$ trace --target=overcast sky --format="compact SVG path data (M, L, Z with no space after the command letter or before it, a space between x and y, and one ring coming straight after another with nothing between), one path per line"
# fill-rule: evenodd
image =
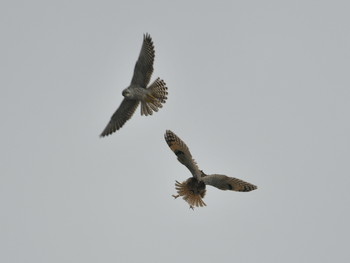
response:
M349 107L350 93L350 22L348 1L207 1L81 1L2 1L0 5L0 108L1 126L0 149L0 262L8 263L181 262L350 262L349 242L350 200L350 140ZM168 101L158 113L148 117L140 116L140 110L114 135L104 138L98 138L122 99L121 91L130 84L134 66L146 31L153 37L156 55L152 80L159 76L166 81L169 91ZM190 172L177 161L162 137L166 129L170 129L186 142L199 165L206 173L219 173L245 180L258 186L257 190L247 193L223 191L207 186L206 207L190 210L187 203L181 199L173 200L175 180L182 181L190 177Z

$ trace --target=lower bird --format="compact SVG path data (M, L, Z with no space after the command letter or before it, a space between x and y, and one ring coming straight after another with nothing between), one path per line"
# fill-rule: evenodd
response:
M248 192L257 189L257 186L236 178L225 176L227 175L215 174L208 175L198 168L197 162L193 159L188 147L176 134L169 130L167 130L164 136L167 143L170 148L175 154L179 162L186 166L190 171L193 177L188 178L187 180L181 183L176 181L175 187L177 191L177 195L172 195L175 199L181 196L190 206L190 208L207 206L206 205L203 200L206 193L206 185L210 185L222 190L230 190L244 192Z

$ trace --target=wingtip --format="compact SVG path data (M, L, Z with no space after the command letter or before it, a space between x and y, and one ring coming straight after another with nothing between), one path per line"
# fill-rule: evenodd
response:
M167 130L166 131L164 135L164 138L169 147L171 148L174 142L174 133L171 132L173 131Z
M172 132L170 130L166 130L164 134L165 138L166 137Z
M101 138L106 137L116 132L118 129L113 130L109 129L106 128L99 136Z
M103 132L98 136L101 138L108 136L110 134L108 134L104 132Z
M251 184L247 185L249 186L244 187L243 193L244 192L248 192L253 191L259 188L255 185Z
M169 143L172 139L173 138L176 136L175 133L174 133L170 130L166 130L166 133L165 131L164 137L167 143L169 144Z
M152 40L152 39L149 33L144 33L143 35L145 40L148 39Z

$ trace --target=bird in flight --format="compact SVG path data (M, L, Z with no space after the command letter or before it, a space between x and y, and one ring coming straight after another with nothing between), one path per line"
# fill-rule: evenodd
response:
M193 159L188 147L176 134L169 130L167 130L164 136L167 143L170 148L175 154L179 162L186 166L191 172L193 177L188 178L187 180L181 183L176 181L175 187L177 191L177 195L172 195L175 199L181 196L190 206L190 208L207 206L206 205L203 200L206 193L206 185L210 185L222 190L230 190L244 192L248 192L257 189L257 186L236 178L225 176L227 175L215 174L207 175L201 170L199 168L195 160Z
M167 90L166 83L158 77L152 84L147 87L150 81L153 70L153 66L155 55L154 45L151 36L148 34L144 34L142 47L134 69L134 73L130 84L127 88L123 90L122 94L124 98L119 107L112 116L110 121L100 136L102 137L110 135L120 129L125 123L125 122L131 118L139 104L141 101L141 114L146 116L151 115L159 110L167 100Z

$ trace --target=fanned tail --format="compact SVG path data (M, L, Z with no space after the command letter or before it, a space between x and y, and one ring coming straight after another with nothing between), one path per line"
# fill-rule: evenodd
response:
M177 181L176 181L175 185L175 189L177 190L178 195L182 197L190 206L190 208L207 206L206 205L205 202L201 199L204 198L206 192L205 188L201 193L196 193L190 186L187 179L187 181L181 183Z
M147 88L148 92L148 93L145 100L141 102L141 115L145 115L146 116L151 115L159 110L159 108L162 108L163 104L166 102L168 93L167 90L166 84L162 79L158 78Z

